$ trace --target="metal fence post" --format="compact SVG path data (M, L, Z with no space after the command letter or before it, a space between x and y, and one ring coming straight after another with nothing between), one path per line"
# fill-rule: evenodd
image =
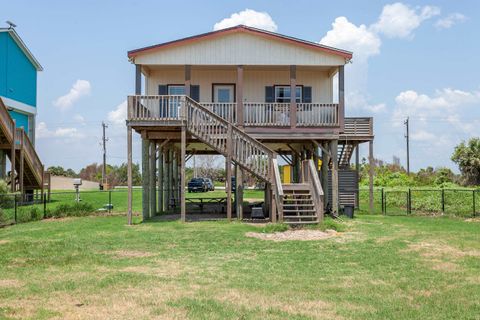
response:
M384 195L384 215L387 215L387 192L385 192Z
M476 190L473 190L472 193L472 197L473 203L472 201L473 217L477 216L476 215L476 196L475 194Z
M108 209L108 213L111 213L112 203L112 197L111 190L107 191L109 192L109 202Z
M442 210L442 214L446 213L445 212L445 191L442 187L441 194L441 198Z
M411 214L411 188L408 189L407 198L407 214Z
M385 214L384 205L384 188L381 188L381 213L384 214Z
M47 193L44 193L43 200L43 210L44 208L43 213L44 213L43 218L46 218L46 214L47 200Z
M16 225L17 221L17 196L18 195L14 194L14 222Z

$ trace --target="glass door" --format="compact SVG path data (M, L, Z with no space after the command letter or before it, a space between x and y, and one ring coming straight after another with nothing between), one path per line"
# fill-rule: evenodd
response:
M233 115L235 111L234 103L235 87L233 84L214 84L213 87L213 102L215 102L213 109L214 114L215 113L224 119L229 121L233 120L232 114Z

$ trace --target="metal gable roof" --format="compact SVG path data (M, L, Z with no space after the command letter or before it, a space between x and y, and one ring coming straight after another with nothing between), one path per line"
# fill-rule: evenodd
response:
M145 53L155 51L174 46L182 45L191 42L214 37L221 35L238 32L244 32L282 41L309 48L315 50L341 56L348 60L352 58L353 53L352 52L323 45L317 43L296 38L276 33L243 25L239 25L233 27L210 32L197 35L176 40L128 51L128 58L132 59L137 56Z
M0 28L0 32L8 32L12 38L20 48L27 57L32 64L33 64L37 71L43 71L43 68L38 61L33 55L23 41L15 30L16 29L10 28Z

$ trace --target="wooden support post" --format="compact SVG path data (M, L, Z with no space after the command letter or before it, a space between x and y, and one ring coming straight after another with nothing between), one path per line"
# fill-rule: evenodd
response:
M142 137L142 214L143 220L147 220L150 216L149 187L150 187L149 180L150 176L149 171L149 147L150 141L145 138L147 137Z
M226 173L226 182L227 204L227 220L231 222L232 216L232 164L232 129L232 125L229 123L227 131L227 153L225 165Z
M141 95L142 88L141 83L141 65L137 64L135 66L135 94L137 95Z
M356 179L357 183L356 184L356 189L355 206L358 210L359 208L359 199L360 195L359 188L359 179L360 177L359 172L360 168L359 163L359 145L361 144L357 144L355 147L355 163Z
M25 133L24 130L21 130L20 143L20 159L19 167L20 165L19 174L19 187L22 201L26 200L25 199L24 179L24 137Z
M274 193L274 189L272 184L270 184L270 210L273 224L277 222L277 210L275 197ZM283 223L283 217L279 217L279 219L278 219L280 223Z
M164 159L163 147L159 143L158 152L158 212L163 214L164 210L164 195L163 191L164 185L164 171L163 167L164 163L163 159Z
M16 124L14 119L13 121L14 123L12 135L11 157L11 183L11 192L14 193L16 192L16 186L15 171L16 163L15 165L16 156L15 152L16 144Z
M338 74L339 88L338 95L339 93L338 101L339 99L338 114L338 119L340 130L340 132L344 132L344 128L345 108L345 99L344 88L345 84L344 77L344 66L342 65L343 66L339 66Z
M329 164L330 158L327 152L329 148L328 143L324 142L326 143L323 143L322 154L321 178L324 194L324 206L326 207L329 202L329 185L328 178Z
M185 95L190 97L191 93L191 65L186 65L184 66L185 76L184 82L185 88Z
M236 213L238 221L239 220L243 220L243 193L244 189L243 184L243 171L239 165L235 165L235 179L236 183L235 194Z
M237 65L237 72L236 93L236 114L237 124L239 127L243 127L244 122L243 113L243 73L244 71L243 66L239 65L238 67Z
M291 97L290 104L290 125L292 128L296 127L297 122L296 97L296 66L291 64L290 69L290 93Z
M332 211L333 215L337 216L339 211L339 196L338 173L338 161L337 157L338 147L338 140L334 140L330 143L331 151L331 158L332 162L331 177L332 186L331 190L332 194Z
M0 150L0 179L5 179L6 177L6 154L4 150Z
M178 204L179 198L179 183L178 156L178 151L175 147L174 149L173 147L172 152L172 196L174 200L175 206L175 208Z
M180 202L181 208L181 221L184 222L186 221L186 209L185 186L185 170L186 142L186 124L182 125L181 137L181 141L180 168L181 175L180 178Z
M369 207L370 213L373 213L374 209L374 202L373 185L374 167L373 146L373 141L369 141L369 192Z
M156 145L155 141L151 141L150 144L150 168L149 166L150 176L149 180L150 186L150 194L149 198L150 202L150 218L154 217L157 211L157 207L156 184Z
M132 201L133 197L132 193L133 189L132 168L132 129L130 125L128 125L127 128L127 176L128 192L128 196L127 205L128 209L127 213L128 225L132 225Z
M168 203L169 209L172 205L172 199L174 198L172 190L173 184L173 152L172 148L169 148L168 155L168 165L167 163L168 170L168 181L167 185L168 191L167 189L168 197Z

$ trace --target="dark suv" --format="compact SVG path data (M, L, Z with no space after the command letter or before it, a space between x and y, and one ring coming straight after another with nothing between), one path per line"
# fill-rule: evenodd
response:
M204 192L208 191L208 187L204 179L202 178L192 178L188 183L188 191L189 193L194 192Z

